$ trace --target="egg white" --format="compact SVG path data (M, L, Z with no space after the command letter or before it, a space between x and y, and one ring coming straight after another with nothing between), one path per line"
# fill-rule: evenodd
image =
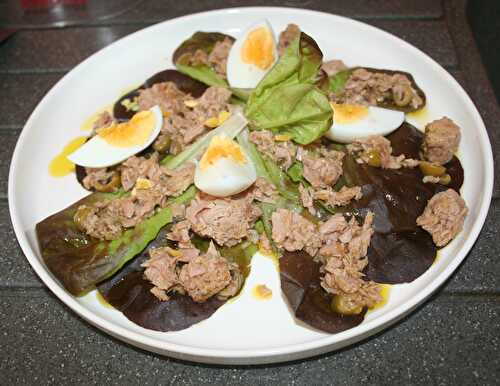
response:
M271 26L267 20L263 20L254 24L243 32L234 42L229 53L227 63L227 79L230 86L236 88L255 88L262 78L266 75L276 62L278 59L278 54L277 50L276 37ZM271 35L273 38L273 49L274 63L268 68L263 70L253 64L245 63L241 57L241 51L249 33L261 27L263 27L270 31Z
M74 152L67 157L72 162L83 167L100 168L115 165L140 152L149 146L156 138L159 134L163 124L163 116L159 106L154 106L149 110L154 114L155 120L155 126L148 139L144 144L127 147L119 147L111 145L98 135L95 136Z
M255 182L257 177L255 167L249 158L245 155L246 163L240 163L229 157L222 157L218 159L211 165L202 170L199 163L195 170L194 183L197 188L206 193L216 197L227 197L241 192L245 190Z
M333 116L333 124L325 136L334 141L342 143L350 143L357 139L373 135L380 135L384 136L392 132L401 126L405 119L405 115L403 112L387 109L372 106L368 106L368 115L353 122L347 123L341 123L335 122L335 113Z

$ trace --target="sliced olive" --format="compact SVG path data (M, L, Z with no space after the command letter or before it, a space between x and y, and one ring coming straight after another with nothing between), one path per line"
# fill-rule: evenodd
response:
M363 307L355 303L352 298L347 295L334 295L331 303L331 307L334 312L346 315L353 315L361 313L363 309Z
M421 171L424 175L429 176L439 177L445 174L447 169L443 166L433 163L424 161L420 161L419 166Z
M445 174L441 176L440 177L439 183L443 185L448 185L451 181L451 176L449 174Z
M162 135L158 137L158 138L153 144L153 149L161 153L167 153L169 149L171 144L171 140L169 136L165 135Z
M368 159L367 164L374 167L380 167L381 165L381 156L379 151L378 150L372 149L366 153L366 155Z
M120 187L121 183L121 177L119 173L115 172L112 177L110 181L106 184L102 184L98 182L95 185L95 190L101 192L109 193L114 192Z
M77 209L73 218L75 224L80 230L85 231L85 228L86 229L84 225L88 216L92 213L93 209L90 207L83 205Z
M400 107L404 107L410 104L412 100L413 96L413 92L410 86L408 85L396 85L392 90L393 99L395 104Z

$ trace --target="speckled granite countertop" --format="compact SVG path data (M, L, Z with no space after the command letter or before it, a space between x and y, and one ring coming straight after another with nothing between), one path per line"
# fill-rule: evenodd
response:
M500 377L500 260L498 253L500 210L499 158L500 154L500 112L465 18L465 0L449 1L421 0L253 1L213 0L169 2L158 0L145 0L137 7L116 18L78 25L64 29L23 29L0 45L0 140L4 147L0 154L0 272L0 384L56 384L60 385L81 384L232 384L236 385L285 384L498 384ZM485 227L467 259L449 281L427 302L391 328L349 348L307 360L275 365L250 367L225 367L193 364L169 359L137 349L112 338L85 323L51 294L32 271L17 243L8 214L7 180L9 163L15 143L25 121L42 96L69 70L92 53L115 40L150 24L185 14L216 8L242 5L281 5L305 7L357 18L399 36L423 50L446 68L463 86L477 105L485 121L494 149L496 169L494 196ZM0 1L0 11L5 2Z

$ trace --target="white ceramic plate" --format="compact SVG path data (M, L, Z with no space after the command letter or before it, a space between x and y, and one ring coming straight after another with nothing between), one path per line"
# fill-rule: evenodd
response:
M45 284L68 306L95 326L118 338L145 349L174 357L204 362L232 364L257 364L297 359L341 348L381 330L406 314L438 288L452 273L464 258L476 239L485 219L490 202L493 179L492 153L485 127L477 110L462 88L446 71L418 49L387 33L365 24L329 14L289 8L238 8L196 14L164 22L137 32L112 44L84 61L58 82L43 99L27 121L14 152L9 179L9 200L11 217L18 240L28 260ZM240 297L219 309L213 317L181 332L161 333L144 329L130 322L119 312L101 305L93 292L82 298L71 297L47 270L40 256L34 232L35 224L47 216L64 208L86 194L72 175L62 178L53 178L48 173L48 163L70 139L82 134L79 128L84 120L102 107L110 104L126 89L139 84L154 73L172 67L170 56L179 43L198 30L219 31L235 35L248 25L261 18L268 18L277 33L290 22L295 22L306 32L316 39L326 58L341 58L348 64L404 70L411 73L428 97L428 110L425 117L413 118L411 122L421 127L428 121L447 114L463 128L459 154L465 170L465 182L462 193L470 209L464 229L456 239L441 252L440 257L428 271L413 283L393 286L388 305L369 314L360 326L335 335L325 334L297 324L289 312L279 290L279 276L271 261L262 256L254 256L251 274ZM265 283L274 291L271 301L259 301L250 296L251 289L256 283Z

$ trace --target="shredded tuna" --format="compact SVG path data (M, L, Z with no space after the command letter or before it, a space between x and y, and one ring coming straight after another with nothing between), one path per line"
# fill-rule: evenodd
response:
M278 192L272 183L266 179L262 177L258 177L255 182L253 191L255 200L268 203L273 203L278 194Z
M359 200L362 196L361 188L358 186L353 187L349 187L343 186L339 191L335 191L330 187L325 189L319 190L314 192L314 199L323 201L332 207L348 205L352 200Z
M409 78L403 74L389 74L381 72L375 72L361 68L353 71L346 83L343 90L340 94L330 93L330 99L337 103L359 104L376 106L383 103L390 103L394 102L397 106L402 107L410 106L413 108L418 108L423 104L423 100L414 88Z
M227 287L231 282L231 275L228 262L219 253L212 242L211 242L206 254L198 256L182 267L179 276L179 283L193 300L197 302L203 302Z
M130 195L108 201L97 203L91 207L80 207L75 215L75 220L86 233L96 238L111 240L116 239L124 229L132 227L153 215L157 207L165 207L168 196L177 196L193 183L195 166L190 162L172 171L158 164L154 157L147 159L140 157L132 157L133 159L126 162L125 179L125 187L129 189L133 181L134 187ZM142 183L138 184L140 178Z
M398 169L402 167L415 167L419 164L419 160L408 159L402 154L398 156L393 156L391 142L386 138L379 135L373 135L365 138L358 139L347 146L349 153L357 157L356 161L359 163L365 163L374 166L381 167L385 169Z
M320 238L318 237L316 225L299 214L287 209L279 208L271 215L272 227L272 237L275 243L280 247L288 251L304 250L312 256L314 256L321 244Z
M203 194L199 194L192 202L186 210L186 217L190 224L192 230L200 236L209 237L216 241L220 246L233 246L237 244L244 238L248 236L248 233L257 219L260 215L260 211L253 203L253 195L244 193L239 195L226 198L216 198Z
M260 235L259 242L259 251L264 254L270 255L273 253L273 249L270 241L265 232Z
M216 42L215 46L208 56L208 63L213 67L217 74L226 79L226 68L228 56L233 43L232 40L226 37L222 42L220 41Z
M226 77L226 68L228 55L233 43L231 39L226 36L223 41L217 41L214 46L211 52L208 55L204 50L198 49L189 57L188 65L195 66L205 65L213 68L216 73L220 76L225 79Z
M278 50L279 56L282 56L286 50L286 49L300 33L301 32L299 27L295 24L292 23L287 25L286 29L281 32L279 37Z
M171 230L167 235L167 239L178 242L178 248L192 248L193 244L192 244L189 232L191 228L189 221L185 220L174 224Z
M422 148L423 148L424 158L428 161L442 165L450 161L457 150L461 139L460 127L454 123L451 119L445 117L428 124L425 129L425 135Z
M121 178L122 186L125 191L131 190L135 185L138 178L146 178L152 181L158 181L162 173L162 169L159 164L158 155L157 153L153 153L150 158L133 156L127 159L121 166Z
M100 113L97 118L94 122L92 128L92 132L94 133L97 129L106 127L111 126L114 122L114 120L112 116L108 111L103 111L105 112Z
M366 255L373 231L371 227L373 220L373 213L368 212L361 227L353 217L348 222L342 214L336 214L320 226L320 233L323 240L323 245L319 252L320 259L323 263L321 270L324 274L321 283L322 287L328 292L341 297L350 304L350 308L360 310L364 307L372 307L381 300L379 287L376 283L364 280L362 272L368 262Z
M109 168L85 168L86 174L82 182L84 187L89 190L95 189L101 191L103 186L108 185L113 178L119 178L118 172L114 170L110 170ZM112 191L116 191L120 185L118 184Z
M275 141L273 133L265 130L255 131L250 133L249 140L255 144L258 150L272 160L276 162L285 169L289 168L295 159L297 148L291 141Z
M333 76L337 74L337 73L348 69L348 68L344 63L342 60L329 60L331 61L324 62L321 67L322 70L326 72L328 76Z
M302 184L299 185L299 190L300 198L302 205L313 215L317 214L316 213L316 209L314 207L314 201L313 203L314 195L314 190L311 188L307 187Z
M164 115L164 121L161 133L153 145L156 148L164 148L163 142L170 140L169 151L173 154L177 154L201 135L207 132L209 128L204 123L210 118L217 118L220 112L224 111L231 112L233 108L228 104L231 93L227 88L214 86L208 88L200 98L195 99L179 90L175 84L171 82L165 82L156 84L149 88L141 91L138 100L139 106L141 110L149 109L155 105L159 105Z
M447 244L462 230L464 221L468 211L467 205L461 196L454 189L450 189L436 194L430 199L425 208L423 214L417 218L417 224L431 234L434 242L437 246L441 247Z
M212 242L204 255L197 248L181 249L175 250L169 247L164 247L150 250L150 259L141 265L146 268L143 275L155 286L150 290L159 300L164 301L169 300L168 293L173 291L183 294L187 293L195 302L203 302L215 295L225 299L235 295L241 287L243 278L237 265L230 263L220 255Z
M321 148L319 150L319 155L309 151L303 151L302 147L297 159L303 162L303 177L311 184L313 188L324 188L329 187L335 184L342 174L342 161L344 156L343 152Z

